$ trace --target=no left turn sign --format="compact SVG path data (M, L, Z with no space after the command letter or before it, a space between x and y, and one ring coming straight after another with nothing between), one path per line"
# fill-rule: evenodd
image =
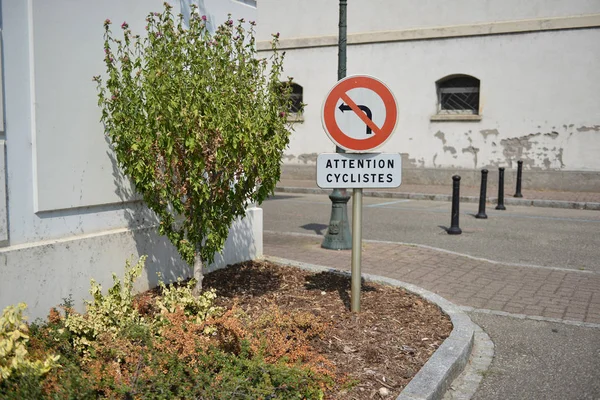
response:
M323 104L322 119L324 129L332 141L341 148L350 151L363 152L377 148L387 141L395 129L398 114L396 100L388 87L378 79L363 75L353 75L338 81L328 94Z

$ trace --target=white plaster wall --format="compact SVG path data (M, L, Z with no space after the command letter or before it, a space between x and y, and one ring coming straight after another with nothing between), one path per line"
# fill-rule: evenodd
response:
M136 290L144 290L157 286L157 275L159 271L165 282L172 282L178 278L191 276L191 268L182 261L167 239L156 234L156 229L141 229L118 229L54 240L8 247L0 249L0 311L8 305L23 302L27 303L30 320L46 317L50 308L61 304L64 299L72 296L78 311L83 311L83 299L89 299L90 279L94 278L105 290L112 285L111 273L115 273L122 278L126 259L137 261L141 255L149 255L143 274L136 282ZM244 260L254 259L262 257L262 208L252 208L247 211L245 218L234 223L222 254L217 256L214 264L208 267L205 272Z
M108 0L100 2L76 2L68 0L1 0L3 92L5 132L0 132L0 199L4 199L4 168L6 164L6 188L8 203L0 202L0 247L0 309L9 304L24 301L28 303L32 317L44 316L49 308L71 293L77 302L87 294L91 277L106 285L110 284L110 271L121 273L126 258L146 254L150 256L147 274L140 282L139 290L156 284L155 272L160 270L169 280L190 274L167 239L155 235L155 216L140 202L136 201L132 190L113 164L100 121L100 111L97 106L95 83L90 79L104 70L102 63L103 22L107 17L113 21L113 30L118 30L122 21L127 21L135 31L142 32L147 12L162 10L162 0ZM245 219L234 224L223 254L217 257L214 267L262 256L262 209L250 208ZM217 2L206 0L207 14L223 17L230 6L234 17L256 18L256 9L235 1ZM180 12L176 3L174 13Z
M5 144L4 140L0 140L0 245L7 242L8 238L8 214L6 198L6 194L5 155Z
M600 13L600 2L596 0L455 0L451 1L433 0L380 0L358 1L349 0L348 5L348 33L359 33L376 31L397 30L421 27L445 26L521 19L546 18L596 13ZM271 33L280 32L283 39L326 35L338 35L339 1L307 0L260 0L258 33L260 40L269 40Z
M32 34L31 53L33 57L34 71L33 96L35 100L35 128L37 179L37 210L45 211L119 202L128 198L127 192L116 191L115 187L124 184L108 148L99 119L100 111L97 105L96 85L90 78L105 71L103 60L103 22L107 17L113 21L112 31L118 35L122 21L127 21L134 33L143 34L147 14L152 11L163 11L162 0L144 1L73 2L69 0L49 1L37 0L32 3L31 16ZM226 20L229 12L235 18L255 18L255 9L239 2L207 0L200 4L210 20L218 25ZM173 12L176 16L180 12L179 4L175 3ZM71 49L65 52L60 49Z
M97 105L96 90L92 77L104 71L103 61L103 22L107 17L113 21L113 30L117 32L122 21L127 21L134 31L142 32L148 11L161 11L163 0L109 0L101 2L87 2L30 0L26 1L2 0L4 90L6 130L8 208L10 213L9 234L12 245L131 226L132 222L128 216L140 209L141 204L128 202L133 196L131 186L124 180L113 162L100 122L100 110ZM202 5L208 8L208 15L225 19L229 6L235 17L256 18L256 9L235 1L220 2L208 0ZM174 14L179 13L179 4L175 3Z
M348 47L348 74L370 74L384 81L396 96L399 107L399 121L393 137L379 151L408 153L412 166L474 168L493 165L510 166L519 159L524 159L526 168L574 170L600 170L600 94L600 29L582 29L520 34L485 36L438 40L396 42ZM311 164L317 153L331 151L334 147L322 129L320 112L325 96L337 79L337 47L286 50L285 74L293 76L304 89L306 108L303 123L296 124L286 159L287 163ZM437 102L435 82L449 74L469 74L481 79L481 122L433 122L429 119L436 112Z

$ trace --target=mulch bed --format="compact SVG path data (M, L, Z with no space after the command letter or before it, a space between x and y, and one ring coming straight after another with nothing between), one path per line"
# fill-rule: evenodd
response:
M344 374L352 384L334 387L327 395L329 399L395 399L453 329L450 320L437 306L400 288L363 282L361 294L361 313L350 313L350 276L331 272L316 273L262 261L254 261L239 264L207 274L203 283L204 287L216 289L220 305L226 307L236 303L251 317L276 304L283 312L308 311L333 323L323 338L313 340L315 348L335 365L337 374Z

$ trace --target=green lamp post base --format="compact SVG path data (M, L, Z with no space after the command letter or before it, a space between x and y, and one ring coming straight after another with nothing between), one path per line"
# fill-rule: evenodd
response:
M347 250L352 248L352 237L350 232L349 223L347 215L347 204L350 198L350 197L345 190L334 189L332 193L329 197L332 202L332 210L328 230L322 243L321 247L326 249L339 250Z

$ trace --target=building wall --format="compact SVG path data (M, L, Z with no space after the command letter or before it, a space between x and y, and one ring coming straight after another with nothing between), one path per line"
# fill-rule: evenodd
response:
M1 0L3 101L4 110L0 132L0 274L0 308L19 301L29 301L33 316L41 316L70 293L77 299L85 298L91 276L108 285L111 271L122 272L126 257L149 254L149 271L161 271L169 277L188 273L187 268L168 241L155 235L156 219L137 198L132 187L120 172L103 132L93 76L103 72L103 22L107 17L113 21L113 32L119 30L122 22L127 21L134 32L143 33L148 12L163 10L162 0L108 0L100 2L76 2L68 0ZM262 214L259 208L249 208L245 221L239 221L232 231L224 255L218 258L217 266L262 255ZM210 18L225 20L229 10L238 18L255 19L256 9L235 1L218 2L208 0L198 2ZM151 285L156 279L150 273L140 287ZM174 4L176 15L181 5Z
M411 0L370 0L368 1L348 1L348 18L347 22L349 34L379 31L391 31L415 28L449 26L502 21L548 18L600 13L600 3L595 0L534 0L525 2L517 0L455 0L451 2L436 0L424 0L417 3ZM260 0L258 11L258 40L269 40L271 33L280 32L282 38L314 37L338 34L339 1L301 0Z
M418 171L407 175L431 184L434 174L446 178L456 171L499 167L516 168L516 160L523 160L532 184L541 188L600 190L600 113L600 51L600 3L596 1L510 2L496 0L444 2L436 1L415 2L389 0L369 2L369 7L352 1L348 6L348 41L347 74L368 74L383 80L396 96L399 108L398 125L392 138L377 151L404 153L404 169ZM317 153L334 151L334 147L322 130L321 109L324 98L337 79L337 38L338 2L319 3L319 7L309 7L306 2L290 1L283 7L274 1L264 0L259 6L259 49L268 55L267 32L281 32L281 48L286 51L285 72L303 86L306 109L301 123L296 123L285 162L288 170L300 171L302 165L313 170ZM430 118L437 113L436 81L452 74L469 74L481 80L480 121L435 121ZM579 175L562 174L548 178L548 171L577 171Z

